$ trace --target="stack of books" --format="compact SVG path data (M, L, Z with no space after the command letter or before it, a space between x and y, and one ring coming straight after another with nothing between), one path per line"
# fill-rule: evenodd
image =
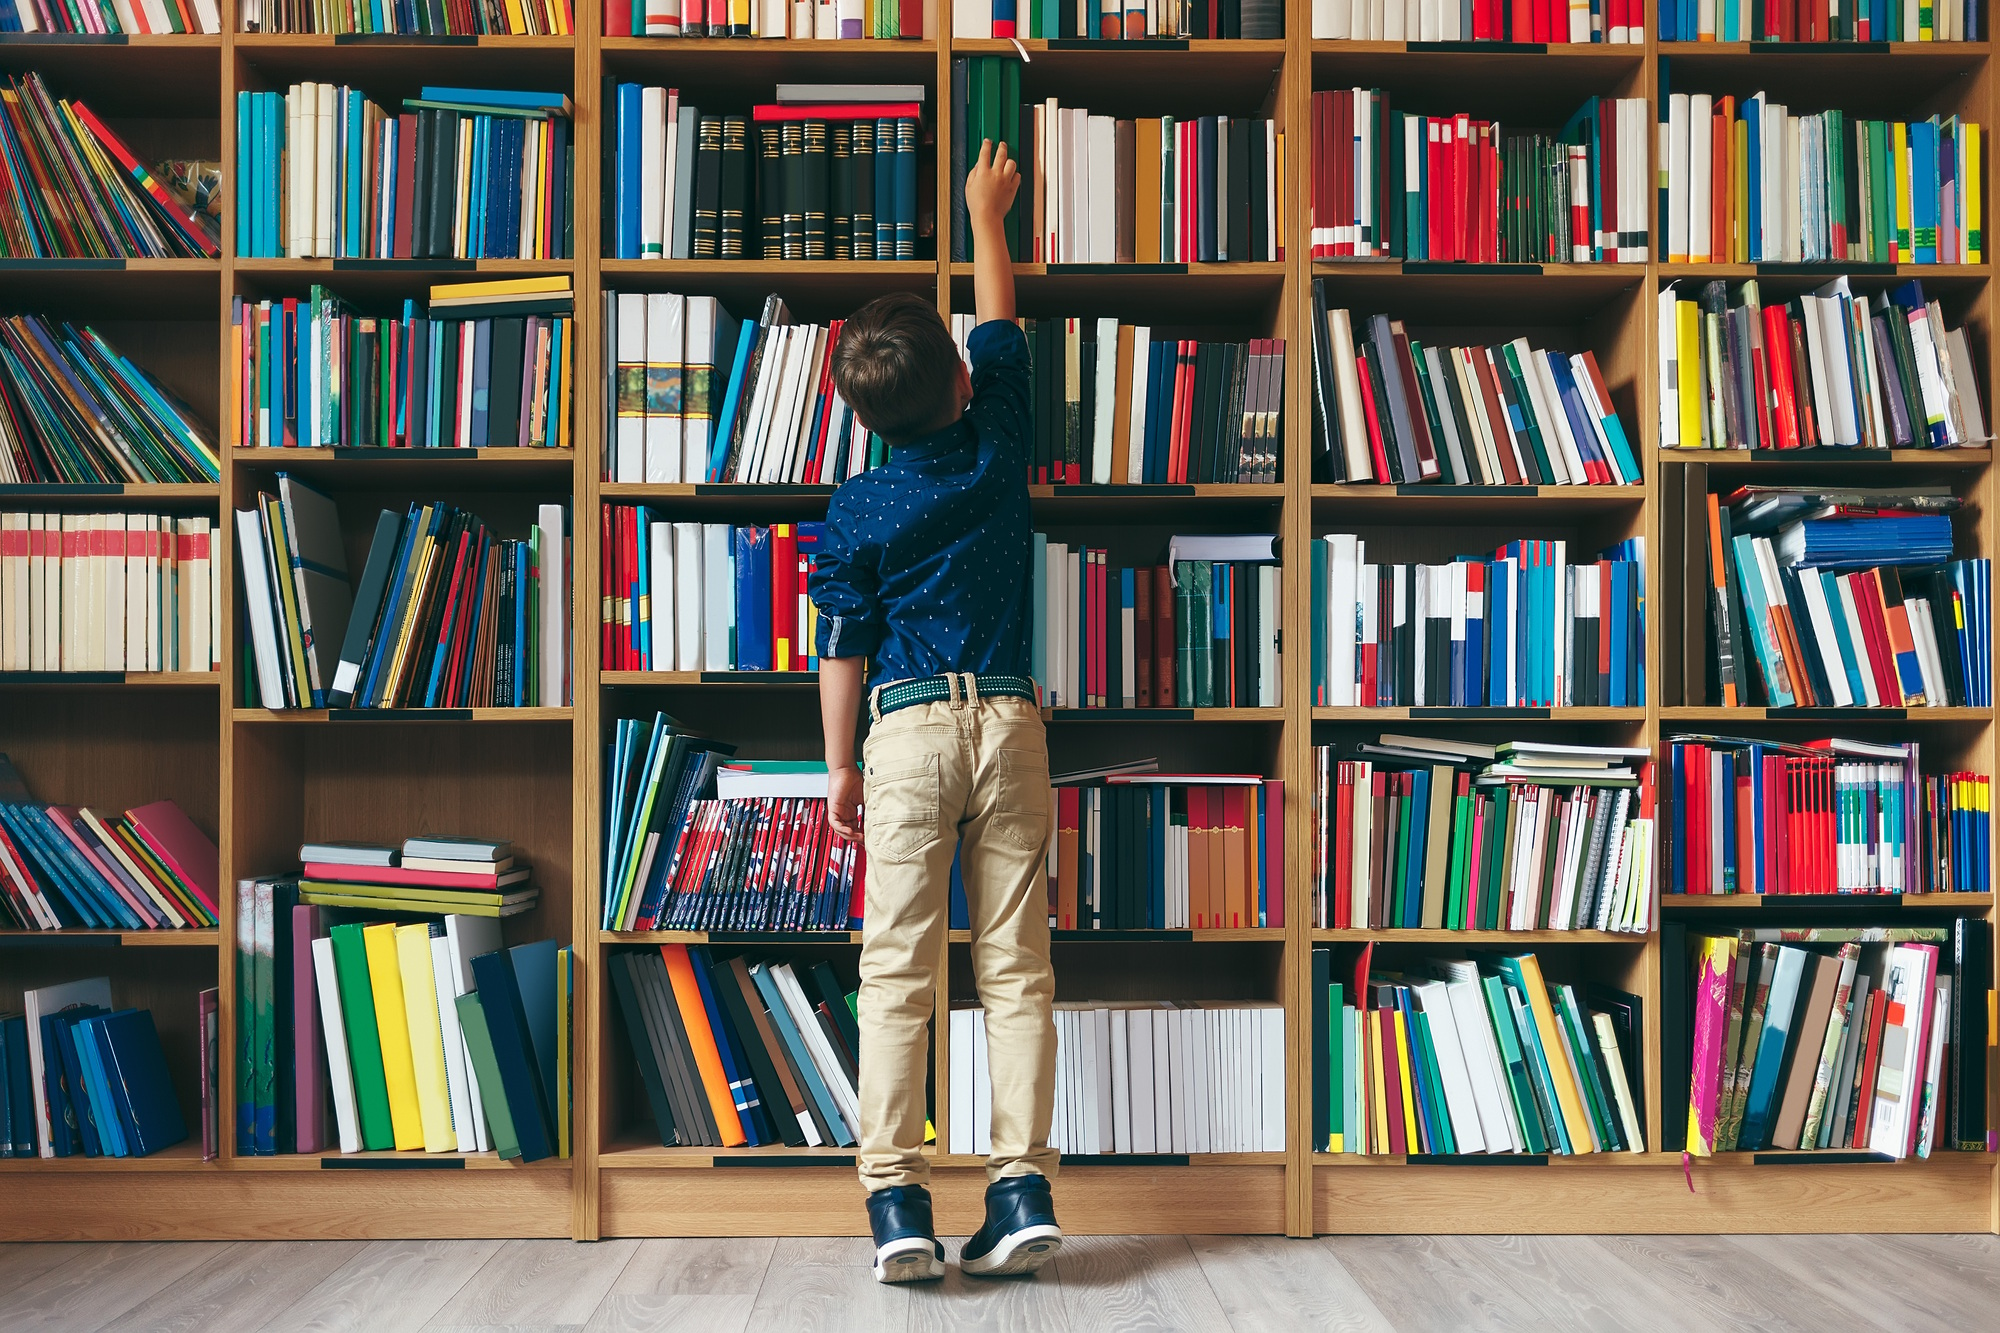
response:
M836 974L831 964L713 957L706 947L666 944L655 950L616 951L607 960L612 993L638 1068L662 1146L855 1146L859 1130L855 988Z
M1535 954L1501 955L1469 951L1464 959L1432 958L1410 971L1374 969L1371 943L1350 958L1341 950L1314 948L1312 984L1314 1059L1314 1150L1365 1155L1645 1152L1641 998L1606 986L1548 982Z
M526 540L500 538L476 517L445 503L412 503L405 515L380 511L359 585L350 593L338 513L332 500L292 477L279 474L279 495L259 495L257 508L236 513L250 632L249 650L258 700L264 708L483 707L564 706L570 701L566 568L570 562L567 505L541 504Z
M1059 1003L1056 1007L1056 1095L1049 1144L1065 1155L1274 1152L1285 1149L1284 1008L1279 1005L1239 1002L1161 1002L1149 1004ZM951 1076L948 1106L951 1153L990 1155L991 1084L984 1008L955 1008L950 1012Z
M1618 931L1643 934L1652 928L1654 773L1647 749L1516 741L1498 744L1385 734L1341 759L1335 745L1314 746L1314 921L1319 927Z
M1312 544L1314 705L1337 707L1467 706L1476 707L1640 706L1646 699L1644 636L1644 537L1628 538L1588 563L1572 563L1567 541L1511 541L1488 557L1468 556L1442 565L1370 563L1367 541L1351 534L1331 534Z
M1020 166L1021 184L1005 229L1013 258L1022 263L1166 263L1272 261L1284 258L1284 134L1270 118L1221 115L1121 118L1057 104L1057 98L1024 102L1020 90L1020 64L1013 56L957 58L953 64L954 125L952 146L953 258L968 261L976 258L963 200L964 173L977 161L982 141L1005 142Z
M1977 264L1983 261L1981 126L1953 115L1906 122L1858 118L1836 110L1797 116L1759 92L1743 99L1699 93L1673 93L1662 98L1667 121L1662 170L1666 255L1674 263L1844 262Z
M237 254L246 257L559 259L573 257L571 104L566 94L432 86L403 101L401 114L385 111L354 87L302 82L284 92L238 93L236 180L246 183L236 221Z
M298 887L300 902L323 906L420 913L445 913L501 919L531 910L539 894L531 881L531 867L504 841L451 837L412 837L398 847L347 843L306 844L300 851L304 868Z
M1645 4L1643 0L1461 0L1418 6L1405 0L1312 0L1312 37L1325 40L1383 41L1643 44L1645 37Z
M172 800L161 800L114 815L81 807L46 804L33 798L23 779L4 753L0 753L0 927L34 930L77 928L122 930L215 927L218 855L215 845Z
M210 483L219 479L219 463L208 431L169 389L115 349L92 327L53 322L31 314L0 318L0 483Z
M1775 1149L1852 1149L1892 1158L1929 1157L1934 1147L1986 1152L1986 1065L1992 960L1991 931L1982 919L1959 918L1944 926L1747 929L1734 934L1686 936L1687 955L1665 957L1662 966L1691 968L1694 1004L1687 1028L1665 1036L1690 1054L1685 1149L1692 1154Z
M1918 742L1881 743L1839 738L1793 743L1711 736L1676 736L1669 739L1673 835L1668 858L1669 892L1692 894L1908 894L1989 890L1990 777L1972 772L1923 774Z
M960 5L952 10L954 39L1071 39L1134 40L1163 38L1278 40L1283 37L1283 5L1267 0L1218 5L1212 0L1114 0L1096 5L1065 3L1061 0L994 0L989 4Z
M607 670L672 671L801 671L817 669L816 639L819 611L806 592L825 525L816 521L763 527L669 521L649 506L604 505L601 534L603 582L609 611L603 625L603 667Z
M886 459L888 451L841 400L831 381L831 356L842 322L797 325L782 298L768 295L756 317L736 318L713 297L606 291L604 311L608 345L605 367L606 449L604 479L619 482L837 483Z
M1934 448L1983 446L1990 438L1979 387L1979 372L1964 327L1947 329L1940 305L1914 280L1868 298L1855 296L1844 276L1777 306L1763 303L1758 280L1669 285L1659 295L1661 447L1725 449L1793 449L1805 447Z
M0 0L0 33L124 35L218 34L222 28L216 0L89 0L69 6L57 0Z
M0 1014L0 1147L6 1157L145 1157L185 1141L190 1136L150 1009L116 1008L108 978L99 977L22 991L23 1014Z
M571 0L531 0L504 5L494 0L427 0L405 5L372 5L356 0L337 0L332 4L309 4L294 0L246 0L240 15L245 32L479 36L504 35L569 36L574 32Z
M1033 601L1030 649L1031 673L1043 685L1043 703L1050 708L1217 707L1276 707L1282 705L1281 575L1273 536L1207 534L1170 537L1165 563L1134 567L1113 566L1108 550L1057 543L1036 532L1031 557Z
M306 903L296 876L249 879L238 883L236 1151L239 1156L397 1149L433 1152L497 1152L501 1158L528 1161L569 1153L572 950L549 939L504 949L497 919L450 914L400 924L369 919L380 913Z
M407 298L398 317L365 315L327 288L314 284L307 297L232 303L230 436L239 447L435 448L574 447L571 419L575 350L574 299L569 276L433 284L428 302Z
M934 7L915 0L842 0L808 6L781 0L657 0L644 4L613 0L604 10L605 37L756 37L802 41L933 37Z
M1532 348L1525 337L1495 346L1430 346L1409 334L1402 321L1378 314L1357 322L1346 309L1330 306L1324 278L1313 283L1315 479L1341 483L1436 483L1467 485L1639 485L1643 475L1591 349L1569 354Z
M1050 844L1049 888L1055 928L1068 930L1283 928L1284 922L1284 782L1241 774L1171 774L1121 773L1085 783L1059 781L1054 790L1054 836Z
M1114 317L1025 319L1020 321L1029 342L1035 427L1029 479L1036 484L1276 483L1280 475L1285 342L1255 337L1244 342L1208 342L1159 336L1151 326L1122 324ZM963 357L977 319L971 314L954 314L951 329Z
M216 524L212 518L137 512L97 513L0 512L0 671L56 671L209 672L219 667L220 639Z
M32 72L0 79L0 102L8 107L7 171L0 173L0 257L12 259L79 258L216 258L220 240L207 215L190 210L83 102L53 98L40 74Z
M603 185L613 247L606 257L625 259L907 260L916 258L920 222L927 233L928 215L918 207L917 184L925 88L920 84L779 84L775 102L754 106L749 116L703 114L674 89L606 81L616 172Z
M1313 93L1313 190L1309 212L1313 259L1390 258L1430 262L1645 263L1653 195L1645 166L1651 128L1645 99L1589 98L1556 134L1503 134L1499 123L1462 114L1436 116L1393 110L1384 91L1357 88Z

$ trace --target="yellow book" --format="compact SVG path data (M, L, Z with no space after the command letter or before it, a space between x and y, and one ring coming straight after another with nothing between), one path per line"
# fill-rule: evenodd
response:
M394 926L394 939L400 970L415 1085L425 1149L430 1152L456 1151L458 1143L453 1124L445 1067L428 924L419 923Z
M1370 1152L1386 1153L1390 1142L1388 1128L1386 1098L1386 1078L1382 1056L1380 1023L1382 1016L1381 1011L1369 1010L1364 1012L1369 1068L1369 1101L1371 1112L1372 1130Z
M1392 1013L1397 1062L1397 1073L1400 1083L1402 1113L1404 1122L1406 1152L1420 1153L1424 1151L1415 1104L1415 1096L1411 1076L1413 1055L1405 1015L1400 1009Z
M1913 256L1912 243L1912 202L1910 188L1910 168L1908 126L1902 122L1890 122L1890 131L1892 138L1895 229L1895 248L1891 256L1893 262L1906 262Z
M1732 159L1733 184L1729 214L1731 229L1729 257L1732 263L1748 263L1748 205L1750 184L1748 178L1748 122L1739 119L1733 124L1734 148Z
M363 935L396 1150L414 1150L426 1146L423 1119L418 1097L394 924L383 923L365 926Z
M1595 1151L1592 1126L1583 1108L1582 1101L1549 998L1548 988L1540 972L1537 957L1532 954L1521 954L1511 960L1519 969L1524 997L1534 1020L1537 1037L1542 1047L1559 1107L1570 1139L1572 1152L1580 1154Z
M1699 344L1700 311L1696 302L1682 300L1675 303L1676 359L1677 363L1676 382L1679 387L1677 395L1680 421L1680 448L1700 448L1702 437L1701 421L1704 393Z
M411 565L415 572L410 595L400 617L382 701L384 706L396 706L401 693L404 672L415 655L412 651L414 634L422 615L432 565L440 548L435 533L427 533L420 541Z
M290 556L291 543L287 538L283 507L275 496L259 496L259 505L263 515L267 558L272 562L271 575L279 601L277 609L283 620L282 627L298 694L298 708L313 707L312 683L302 632L297 583Z
M1964 165L1962 174L1961 197L1963 202L1965 262L1972 264L1984 263L1981 206L1983 187L1981 155L1981 128L1977 123L1965 122L1962 126Z
M528 35L532 31L527 25L520 0L506 0L505 7L509 33L523 35Z
M433 284L430 289L430 300L434 302L458 300L508 298L570 293L572 281L568 275L557 276L483 280L471 282Z

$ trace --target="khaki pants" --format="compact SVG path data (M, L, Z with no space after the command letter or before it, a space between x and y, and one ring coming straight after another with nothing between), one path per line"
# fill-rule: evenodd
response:
M945 946L953 855L958 849L970 915L972 969L986 1017L992 1098L989 1179L1057 1171L1057 1154L1049 1147L1056 1051L1044 852L1050 829L1049 773L1044 725L1033 702L997 696L911 706L875 720L864 747L865 925L859 984L859 1174L868 1190L927 1183L930 1165L922 1150L935 974Z

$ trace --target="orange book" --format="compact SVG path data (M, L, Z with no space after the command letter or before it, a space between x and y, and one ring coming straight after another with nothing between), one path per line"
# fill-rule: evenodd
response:
M1114 376L1115 394L1113 414L1113 434L1110 478L1113 484L1126 482L1129 472L1131 434L1131 402L1133 389L1135 328L1128 324L1120 324L1117 331L1116 354Z
M1710 252L1715 262L1730 262L1732 255L1729 220L1734 174L1731 165L1731 151L1733 143L1734 98L1726 95L1716 99L1715 114L1712 123L1712 167Z
M1728 614L1726 567L1727 555L1723 549L1719 519L1719 497L1712 492L1706 497L1709 539L1711 593L1726 619ZM1739 704L1734 675L1730 672L1722 672L1722 704L1727 707L1735 707ZM1731 627L1735 630L1731 641L1747 627ZM1749 646L1745 643L1740 651Z
M1892 670L1904 707L1924 704L1921 675L1912 631L1899 576L1892 565L1871 571L1871 577L1877 589L1886 622L1888 641L1892 656Z
M661 948L677 1006L693 1052L698 1072L725 1147L741 1146L747 1141L739 1120L716 1042L686 945L665 943Z
M1057 834L1057 926L1061 929L1078 929L1078 833L1079 789L1073 786L1063 786L1056 789L1058 817Z
M1221 789L1223 812L1221 835L1222 867L1225 890L1222 924L1229 929L1255 924L1254 911L1248 908L1251 877L1246 875L1246 862L1245 795L1247 788L1232 786Z
M1137 120L1135 161L1138 166L1134 200L1135 261L1144 264L1160 263L1163 257L1160 251L1162 198L1161 184L1162 122L1157 117L1142 117Z

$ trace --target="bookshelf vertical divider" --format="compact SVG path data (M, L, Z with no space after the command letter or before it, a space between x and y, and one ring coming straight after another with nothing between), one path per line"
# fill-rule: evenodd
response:
M528 737L568 727L567 774L538 771L535 798L560 802L567 777L568 868L550 865L553 883L568 880L567 902L545 890L542 933L566 933L575 950L572 1160L519 1168L483 1155L239 1158L234 1149L236 938L233 883L278 868L349 785L316 788L311 767L335 752L325 723L277 719L237 704L242 673L234 611L220 617L222 670L207 688L215 690L217 827L224 881L212 983L220 990L219 1156L0 1162L12 1208L0 1210L0 1239L564 1235L578 1240L633 1234L847 1234L865 1230L851 1158L832 1152L712 1156L686 1149L657 1154L620 1151L620 1098L631 1091L616 1071L632 1057L614 1031L605 960L626 941L599 928L606 726L631 712L619 683L601 671L598 518L604 488L602 387L611 358L602 293L624 284L849 291L831 265L662 265L652 277L599 255L604 73L673 81L741 61L737 101L770 94L765 75L925 69L931 85L936 256L928 279L901 265L881 283L930 287L942 311L963 311L949 244L953 57L1011 52L1007 43L953 41L950 0L937 0L936 33L927 51L913 43L767 44L746 59L747 43L647 43L602 37L595 0L579 0L574 39L483 38L470 45L338 44L333 39L239 33L226 2L225 31L213 39L136 39L218 58L217 152L232 203L235 181L235 94L295 78L402 80L434 68L476 85L490 64L510 81L551 77L565 51L574 106L574 258L542 264L480 264L481 271L573 274L577 335L568 499L572 502L573 706L560 716L521 725L483 719L388 722L385 730L411 738L411 749L479 729L520 725ZM1185 946L1255 954L1250 984L1286 1006L1286 1151L1230 1158L1067 1165L1058 1191L1066 1223L1075 1231L1619 1231L2000 1230L2000 1178L1993 1155L1942 1153L1925 1162L1758 1165L1733 1159L1698 1164L1690 1189L1678 1155L1662 1152L1660 978L1665 965L1658 930L1631 942L1569 944L1581 956L1631 959L1612 975L1643 998L1644 1128L1651 1151L1628 1159L1552 1158L1544 1170L1329 1156L1312 1151L1311 953L1315 723L1378 724L1343 712L1337 719L1313 709L1309 553L1321 515L1364 499L1383 516L1363 521L1449 528L1422 500L1387 486L1346 494L1311 479L1310 338L1313 280L1391 279L1380 291L1461 300L1492 311L1501 278L1478 272L1405 274L1398 262L1365 266L1315 263L1305 226L1312 179L1311 97L1320 74L1327 86L1398 78L1435 100L1454 98L1457 72L1585 81L1574 49L1539 56L1314 41L1308 0L1288 0L1283 41L1251 44L1196 42L1170 65L1163 53L1107 47L1085 57L1024 42L1031 63L1048 58L1065 100L1090 103L1092 76L1124 59L1156 62L1218 101L1220 84L1269 54L1272 80L1262 106L1286 134L1284 259L1262 275L1076 276L1024 265L1023 314L1086 313L1069 292L1105 292L1103 313L1126 317L1127 294L1170 283L1194 305L1215 293L1275 283L1275 304L1253 333L1287 339L1282 480L1245 528L1266 522L1282 537L1284 627L1281 706L1266 720L1170 723L1202 741L1254 727L1268 774L1285 782L1285 925L1252 943ZM1678 479L1789 479L1823 464L1667 453L1653 443L1658 407L1656 295L1669 280L1757 275L1795 290L1800 278L1749 267L1646 263L1605 268L1593 315L1606 376L1643 444L1641 495L1608 511L1581 490L1518 509L1505 497L1476 523L1520 530L1594 513L1630 513L1618 536L1644 534L1648 699L1624 726L1659 755L1665 737L1678 730L1727 730L1734 721L1666 697L1670 636L1702 635L1700 596L1672 597L1682 582L1666 568L1685 516L1666 511ZM1732 92L1784 70L1863 58L1830 49L1814 53L1660 43L1649 13L1642 45L1591 48L1592 92L1644 97L1656 115L1663 89L1662 61L1699 56L1703 80L1730 79ZM946 946L937 977L931 1083L938 1131L936 1179L941 1229L968 1232L976 1224L984 1172L949 1152L949 1022L954 993L970 983L950 974L969 954ZM232 300L322 280L339 287L335 266L239 259L230 232L215 265L220 422L228 420ZM1911 462L1902 455L1869 475L1957 477L1978 508L1964 527L1978 554L1996 555L1998 490L1989 452ZM1968 43L1955 53L1908 45L1871 59L1965 76L1961 99L1944 109L2000 122L1990 41ZM1939 287L1971 331L1990 418L2000 381L1995 377L1993 263L1939 272ZM224 449L215 490L225 607L236 607L233 514L285 455ZM1997 730L1992 709L1966 716L1968 730L1912 725L1956 761L1993 773ZM719 732L789 686L675 684L702 697ZM1222 496L1176 499L1158 523L1233 521L1253 508ZM1064 498L1061 522L1133 523L1130 500ZM484 460L464 469L473 486L537 488L549 500L561 475L544 470L526 482ZM13 959L47 965L32 941L0 939L0 1008L15 994L7 978ZM33 696L0 677L0 749L12 735L7 711ZM11 72L52 48L0 42L0 62ZM80 288L114 293L133 273L78 273ZM416 295L435 273L418 261L394 281ZM1988 1058L1989 1106L2000 1104L2000 1062ZM1575 283L1584 276L1559 264L1537 283ZM1161 945L1107 941L1071 949L1150 950ZM97 951L63 950L81 975ZM426 479L381 483L380 490L424 490ZM1180 981L1148 962L1170 999ZM1050 729L1094 725L1056 715ZM1174 111L1175 90L1147 94ZM818 734L789 738L817 754ZM411 796L414 778L379 799ZM459 774L467 791L483 790L473 772ZM339 485L339 463L315 473Z

